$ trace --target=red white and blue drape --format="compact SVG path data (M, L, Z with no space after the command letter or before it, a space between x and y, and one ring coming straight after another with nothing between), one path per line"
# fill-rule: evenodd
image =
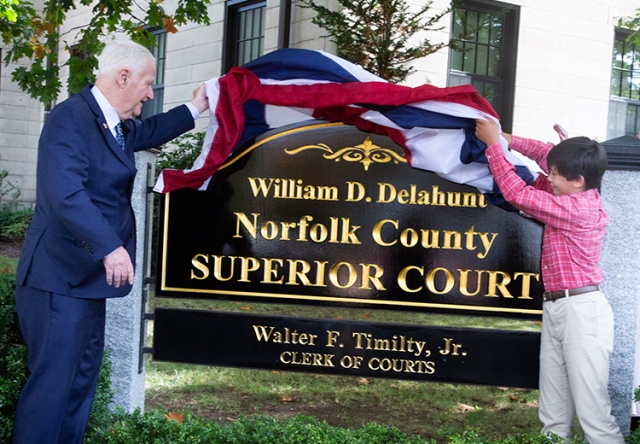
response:
M389 83L357 66L325 52L299 49L280 49L240 67L236 67L224 76L206 81L206 90L209 101L209 123L201 154L190 170L163 170L154 189L163 193L182 188L206 189L209 180L237 147L265 131L285 124L312 118L343 122L363 130L386 135L405 149L406 158L412 167L431 171L453 182L473 186L498 205L503 201L491 175L484 152L486 146L474 136L475 119L481 118L499 120L494 108L470 85L442 88L429 85L410 87ZM531 184L537 175L519 158L506 150L507 155L524 181Z

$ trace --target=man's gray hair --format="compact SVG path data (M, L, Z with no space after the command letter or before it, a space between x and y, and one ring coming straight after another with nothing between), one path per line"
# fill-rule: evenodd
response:
M98 77L111 73L123 68L128 68L132 73L139 74L145 67L150 59L155 67L155 59L148 49L138 44L128 40L113 40L108 42L99 56L97 57L99 65L98 72Z

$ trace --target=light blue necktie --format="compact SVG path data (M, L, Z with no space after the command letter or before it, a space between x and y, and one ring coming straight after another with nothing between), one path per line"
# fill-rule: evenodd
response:
M115 126L116 138L116 139L119 144L124 151L125 146L125 142L123 133L122 128L122 122L120 122Z

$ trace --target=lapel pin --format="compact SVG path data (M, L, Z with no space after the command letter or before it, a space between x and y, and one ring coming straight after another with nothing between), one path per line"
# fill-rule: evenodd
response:
M106 123L103 123L104 130L105 129L109 128L108 127Z

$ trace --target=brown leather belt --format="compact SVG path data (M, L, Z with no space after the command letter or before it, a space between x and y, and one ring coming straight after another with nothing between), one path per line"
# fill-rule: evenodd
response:
M554 301L558 299L566 297L579 295L596 291L600 291L600 285L590 285L587 286L566 290L557 291L553 292L546 292L543 294L545 302L550 301Z

